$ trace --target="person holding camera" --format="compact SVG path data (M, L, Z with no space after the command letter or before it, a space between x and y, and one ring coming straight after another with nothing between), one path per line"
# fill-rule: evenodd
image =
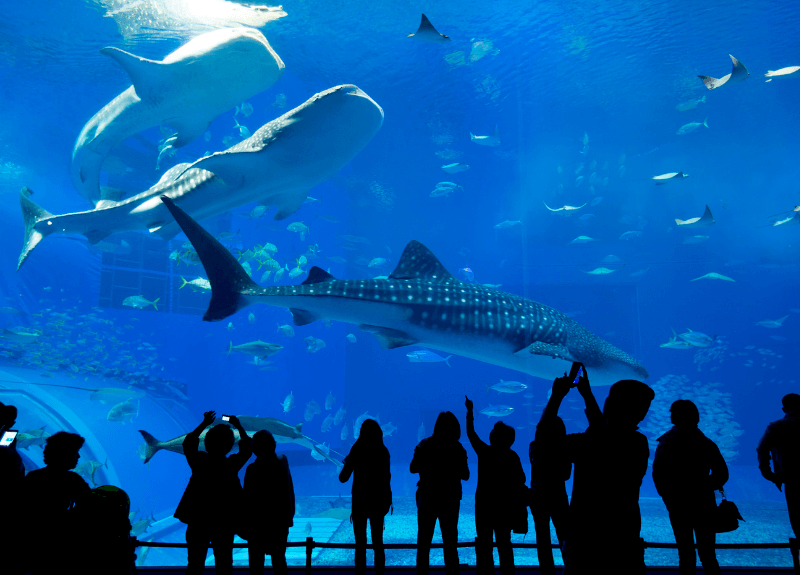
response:
M25 471L22 459L16 448L16 432L11 430L16 421L17 409L14 405L6 405L0 402L0 492L7 494L17 494L21 492ZM21 573L19 539L19 530L12 529L0 539L0 557L4 558L5 567L4 571L10 575L17 575ZM15 522L20 519L22 510L18 496L3 497L0 507L0 516L7 518L7 523Z
M492 549L493 535L497 543L501 574L512 575L515 571L513 549L511 545L511 531L524 522L527 526L527 497L526 478L518 455L511 448L515 440L515 429L499 420L495 425L489 435L490 444L486 444L477 434L474 428L473 402L465 395L465 404L467 411L467 436L478 457L478 483L475 496L476 554L476 569L479 574L495 574Z
M184 454L192 471L192 475L174 515L180 521L187 524L186 537L188 548L188 559L187 574L201 574L204 570L208 547L213 547L217 574L232 574L232 548L234 535L239 527L237 523L242 503L242 488L238 474L252 454L251 440L236 416L225 416L239 435L239 453L228 456L236 441L233 429L226 423L218 423L204 434L205 452L199 451L200 441L204 431L215 421L216 415L215 411L207 411L201 424L185 437L183 444Z

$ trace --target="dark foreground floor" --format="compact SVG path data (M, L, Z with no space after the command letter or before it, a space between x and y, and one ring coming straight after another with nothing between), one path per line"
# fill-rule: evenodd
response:
M774 575L780 573L793 573L793 569L789 568L763 567L722 567L722 575ZM354 570L350 568L332 567L313 567L309 575L354 575ZM152 567L139 567L138 572L148 575L176 575L184 573L184 569L175 567L164 568ZM678 575L678 567L650 567L647 571L648 575ZM413 567L387 567L385 572L391 575L410 575L416 572ZM535 567L518 567L515 575L539 575L539 570ZM462 575L475 575L475 567L466 567L461 569ZM300 575L305 573L305 568L289 568L290 575ZM431 567L430 572L435 573L444 573L444 567ZM248 568L234 568L234 573L249 573ZM614 573L614 569L598 569L598 573ZM207 567L204 573L209 574L215 573L215 568ZM368 575L374 575L372 568L367 570ZM703 574L703 569L698 567L698 574ZM562 574L562 568L557 568L558 575ZM271 570L267 569L264 574L272 574Z

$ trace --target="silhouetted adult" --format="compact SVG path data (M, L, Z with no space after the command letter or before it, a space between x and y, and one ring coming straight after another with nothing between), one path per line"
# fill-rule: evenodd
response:
M652 474L655 485L667 508L679 552L679 572L683 575L696 573L695 536L697 541L697 553L703 566L704 573L712 575L721 573L714 546L716 535L714 521L716 506L714 491L722 488L728 479L728 469L717 445L698 429L699 413L695 404L688 400L676 400L670 408L672 428L659 438L653 464Z
M553 575L555 571L553 554L551 546L550 524L551 518L555 528L558 541L562 549L562 556L566 562L563 548L563 544L567 537L569 522L569 503L565 483L570 477L572 464L566 452L566 428L562 419L554 413L544 410L536 429L535 437L529 446L529 457L531 465L531 482L530 505L535 527L539 565L539 570L542 575Z
M18 575L21 571L21 561L22 555L20 547L21 539L21 531L12 526L21 520L23 509L20 505L20 500L25 472L22 459L16 448L16 439L8 447L0 447L0 493L9 495L0 498L0 517L6 518L3 522L3 529L5 533L0 539L0 556L4 565L4 572L10 575ZM12 405L6 405L0 402L0 437L14 426L17 416L17 408Z
M232 546L242 498L242 487L237 473L252 455L251 440L236 416L230 416L230 422L239 434L239 453L228 456L236 439L230 426L223 423L215 425L204 436L205 452L199 451L200 435L216 419L215 411L207 411L200 425L186 436L183 443L184 453L192 471L192 475L174 516L187 525L186 536L188 547L188 559L187 574L203 573L208 548L213 547L217 573L232 574Z
M526 520L527 512L525 483L526 479L519 457L511 448L515 440L515 429L499 420L490 433L488 444L481 440L474 428L473 402L465 396L465 405L467 409L467 436L478 457L478 481L475 498L475 519L477 539L476 556L477 572L483 574L494 574L494 566L492 544L493 534L497 544L501 574L511 575L515 572L513 550L510 537L512 529L520 520L520 511Z
M77 564L77 554L72 541L80 528L80 506L90 492L88 484L76 473L70 470L75 469L80 457L79 451L86 440L78 434L60 431L47 438L44 450L44 460L46 467L32 471L25 477L24 486L26 513L29 525L22 532L29 534L37 531L46 533L47 540L44 549L41 541L36 538L28 539L34 546L28 550L27 562L30 566L30 572L36 574L50 574L62 571L67 566Z
M385 568L385 552L383 548L383 536L384 516L388 513L392 503L390 460L390 454L383 442L383 433L377 421L367 418L361 425L359 437L344 460L344 466L339 475L340 482L344 483L353 475L351 516L356 543L355 558L355 574L360 575L366 573L367 519L369 521L374 549L374 567L376 575L381 575Z
M800 534L800 395L793 392L782 397L782 409L785 414L783 418L769 424L757 447L757 453L759 468L763 477L774 483L779 490L783 484L792 529L796 537Z
M429 553L437 518L442 532L445 568L448 575L457 575L459 571L459 561L457 549L458 531L457 525L462 495L461 480L469 480L469 471L466 451L460 442L461 428L456 417L451 411L439 413L432 437L423 439L416 447L410 466L410 473L419 473L420 477L417 486L416 500L418 509L417 574L426 575L429 571Z
M644 551L640 538L641 520L639 505L639 490L648 466L649 449L646 437L637 431L638 424L645 416L654 397L654 391L644 383L633 380L622 380L612 385L601 413L590 387L588 376L584 367L577 387L585 402L589 427L585 432L566 435L566 451L574 465L573 491L570 506L570 527L565 546L567 554L566 572L571 575L597 572L598 566L611 566L619 573L636 574L645 572ZM572 387L578 364L574 364L572 373L554 381L551 397L546 409L557 413L560 403Z
M252 449L257 459L247 467L245 474L243 507L245 523L247 527L249 566L251 575L264 574L265 553L270 553L273 572L277 575L285 575L288 571L286 552L289 529L292 525L295 512L295 497L292 478L287 457L283 454L276 454L276 442L273 435L267 430L260 430L252 437Z

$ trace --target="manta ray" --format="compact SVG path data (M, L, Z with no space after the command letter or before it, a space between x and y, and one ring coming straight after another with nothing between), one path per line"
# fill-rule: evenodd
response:
M186 145L205 132L208 126L215 117L252 96L266 90L278 81L286 66L258 30L243 27L219 29L196 37L159 61L142 58L113 47L102 48L101 53L109 56L122 66L130 77L133 85L116 97L91 118L83 128L74 146L70 167L70 177L74 187L85 198L96 204L102 200L99 184L99 172L104 161L114 147L127 138L150 127L165 124L178 131L171 143L174 148Z
M302 285L262 287L253 282L231 253L169 198L164 196L163 201L195 248L212 286L211 300L203 320L219 321L253 304L260 303L289 309L297 326L327 319L358 325L363 331L374 334L385 349L392 349L418 345L508 368L546 379L552 379L570 368L572 361L581 361L586 365L592 385L609 385L621 379L644 379L649 376L644 367L631 356L595 335L563 313L537 302L493 288L457 280L422 243L413 240L406 246L394 271L385 279L339 280L314 265Z
M22 188L20 198L25 226L24 243L17 270L44 236L56 233L81 234L93 245L113 233L148 230L168 240L180 231L159 197L163 195L171 198L197 219L205 219L255 201L278 208L273 219L284 219L299 209L313 187L333 176L353 159L378 131L383 121L383 111L369 96L354 85L341 85L317 94L303 104L261 127L249 138L224 151L202 158L193 164L183 163L171 168L154 187L135 196L116 202L106 200L94 210L58 215L51 214L32 201L30 189Z
M419 40L431 43L442 43L450 41L450 37L439 33L435 28L423 12L421 18L421 22L416 33L411 33L406 36L409 37L413 37Z
M548 206L545 202L543 202L546 208L550 211L558 214L559 215L571 215L571 212L579 210L587 205L587 202L580 206L573 206L565 205L560 208L552 208Z
M731 73L720 78L715 78L702 75L698 75L708 90L718 89L724 85L733 85L741 82L745 80L749 77L749 72L745 66L733 56L729 55L733 65Z
M676 225L680 227L687 228L707 227L713 225L715 221L708 205L706 205L703 216L691 218L686 220L675 219Z

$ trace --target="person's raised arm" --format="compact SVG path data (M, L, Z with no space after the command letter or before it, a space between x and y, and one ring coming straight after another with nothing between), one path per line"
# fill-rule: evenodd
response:
M561 403L568 393L572 385L570 377L566 374L562 377L558 377L554 380L550 396L540 418L540 423L544 423L551 419L555 419L558 413Z
M585 404L585 412L590 426L602 422L603 416L596 399L592 392L587 372L585 366L581 365L581 374L577 384L577 388L584 400Z
M229 421L237 431L239 434L238 453L230 457L236 457L235 461L238 469L242 467L252 455L252 440L243 427L238 417L231 415Z
M196 453L199 447L199 439L202 432L216 419L216 412L212 410L204 413L204 417L200 424L191 432L186 435L183 442L184 454L188 454L189 452Z
M467 409L467 414L466 418L467 424L467 436L474 450L478 453L487 447L486 443L482 441L475 431L474 426L474 421L473 402L465 395L465 405Z

